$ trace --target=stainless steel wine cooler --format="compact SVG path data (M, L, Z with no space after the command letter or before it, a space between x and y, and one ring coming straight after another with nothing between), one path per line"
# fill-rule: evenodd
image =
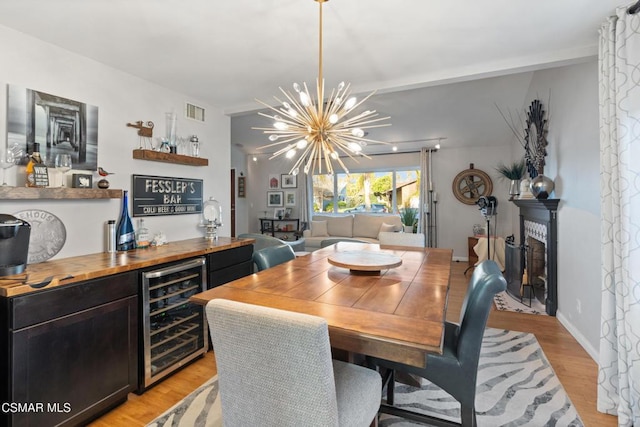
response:
M142 299L143 357L140 374L139 393L197 357L205 353L207 349L207 326L203 307L189 302L189 297L206 289L206 280L205 257L198 258L150 271L142 272Z

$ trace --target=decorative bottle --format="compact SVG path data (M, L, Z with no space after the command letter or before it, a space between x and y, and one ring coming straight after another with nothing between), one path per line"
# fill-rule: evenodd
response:
M144 219L140 219L138 225L136 244L137 248L145 248L149 247L150 243L149 233L144 223Z
M30 156L29 161L27 165L25 170L26 174L26 187L36 187L36 181L35 177L34 166L42 163L41 157L39 152L33 152Z
M116 251L125 251L137 248L136 247L135 234L131 219L128 212L128 191L123 191L123 199L122 210L118 222L116 230L117 239L116 242Z

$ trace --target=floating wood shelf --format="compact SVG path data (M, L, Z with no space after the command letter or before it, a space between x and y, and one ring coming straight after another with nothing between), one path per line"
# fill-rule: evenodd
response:
M204 158L188 156L179 154L167 153L143 149L135 149L133 152L133 158L137 159L162 162L195 166L208 166L208 159Z
M122 198L122 190L118 189L103 189L59 188L44 188L22 187L0 186L0 199L11 199L15 200L24 199L101 199Z

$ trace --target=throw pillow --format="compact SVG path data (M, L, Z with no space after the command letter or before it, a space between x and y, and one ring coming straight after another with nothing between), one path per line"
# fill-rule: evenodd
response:
M327 225L327 221L311 221L311 236L314 237L328 237Z
M380 228L379 232L393 232L397 231L396 228L396 226L392 224L382 223Z

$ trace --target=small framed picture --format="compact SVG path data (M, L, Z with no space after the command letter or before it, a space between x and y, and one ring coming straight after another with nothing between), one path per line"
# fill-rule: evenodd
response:
M238 176L238 198L242 198L246 197L246 183L245 178L244 176L240 176L239 178Z
M285 211L284 218L287 219L291 218L292 214L292 208L285 208Z
M296 175L286 174L282 174L281 177L281 188L297 188L297 177Z
M294 191L286 191L285 193L285 197L284 206L295 206L296 204L296 192Z
M279 177L277 174L270 174L269 176L268 183L269 189L278 189L280 188L280 184Z
M279 207L283 206L283 192L281 191L268 191L267 194L267 207Z
M92 176L88 174L75 174L75 172L72 176L72 188L92 188Z
M285 209L274 209L274 219L281 219L284 217Z

